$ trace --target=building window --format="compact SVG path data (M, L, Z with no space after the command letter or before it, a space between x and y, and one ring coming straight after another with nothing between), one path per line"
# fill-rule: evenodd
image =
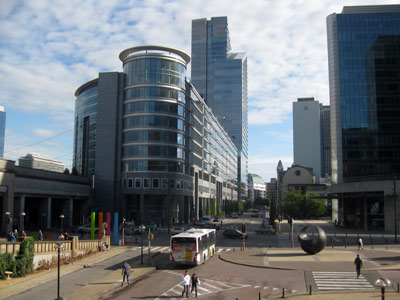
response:
M159 187L159 179L157 178L153 178L152 181L152 188L158 189Z
M128 187L131 188L133 187L133 180L134 179L130 178L128 180Z
M141 188L141 178L135 178L135 188Z
M164 189L168 189L168 179L166 178L162 178L162 184L161 188Z
M169 188L173 188L172 189L175 187L175 180L173 179L169 179Z
M301 172L300 170L296 170L295 173L296 176L300 176Z
M182 189L183 188L182 184L182 180L176 180L176 189Z
M143 181L143 188L150 188L150 179L148 178L144 178Z

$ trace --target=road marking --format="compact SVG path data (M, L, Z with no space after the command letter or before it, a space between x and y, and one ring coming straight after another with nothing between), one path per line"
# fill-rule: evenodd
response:
M375 288L362 274L358 279L355 272L331 272L313 271L312 274L316 285L319 290L374 290Z
M198 289L201 290L201 294L199 292L197 296L204 295L224 291L242 288L249 287L251 285L223 282L214 280L206 279L201 280L201 286L198 286ZM158 297L153 300L157 300L165 298L174 299L177 297L181 297L183 289L182 283L179 283L174 286ZM166 273L177 275L182 275L171 271L165 271Z
M269 266L269 258L267 254L267 249L264 248L263 251L266 255L264 255L263 260L264 266Z

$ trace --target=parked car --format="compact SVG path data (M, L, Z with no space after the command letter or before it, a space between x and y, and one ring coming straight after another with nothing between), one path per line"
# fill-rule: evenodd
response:
M221 220L221 218L217 216L213 218L213 222L220 222Z
M82 225L77 228L78 233L82 234L85 233L91 233L91 225L87 224L86 225ZM97 235L98 231L98 227L95 227L95 232Z
M238 214L236 213L232 213L231 216L231 218L238 218Z
M204 222L203 227L203 228L214 229L219 230L220 228L219 224L208 222Z
M241 231L234 229L226 229L225 231L224 229L223 236L225 238L243 238L247 239L247 234L241 232Z
M264 227L262 227L255 230L256 234L267 234L272 235L276 234L276 232L275 228L271 225L267 225Z
M183 226L176 226L178 227L173 227L172 230L172 234L177 234L182 232L187 231L187 227Z

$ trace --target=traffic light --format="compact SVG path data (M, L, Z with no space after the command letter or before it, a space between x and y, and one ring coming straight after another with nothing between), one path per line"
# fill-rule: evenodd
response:
M246 225L244 224L243 223L241 227L242 233L246 233Z

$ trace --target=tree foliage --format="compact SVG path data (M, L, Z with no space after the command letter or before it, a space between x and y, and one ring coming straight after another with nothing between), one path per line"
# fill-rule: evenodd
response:
M306 219L324 216L326 213L326 207L325 200L316 198L315 194L308 193L303 193L300 191L289 191L285 193L285 197L283 209L285 214L292 217Z

